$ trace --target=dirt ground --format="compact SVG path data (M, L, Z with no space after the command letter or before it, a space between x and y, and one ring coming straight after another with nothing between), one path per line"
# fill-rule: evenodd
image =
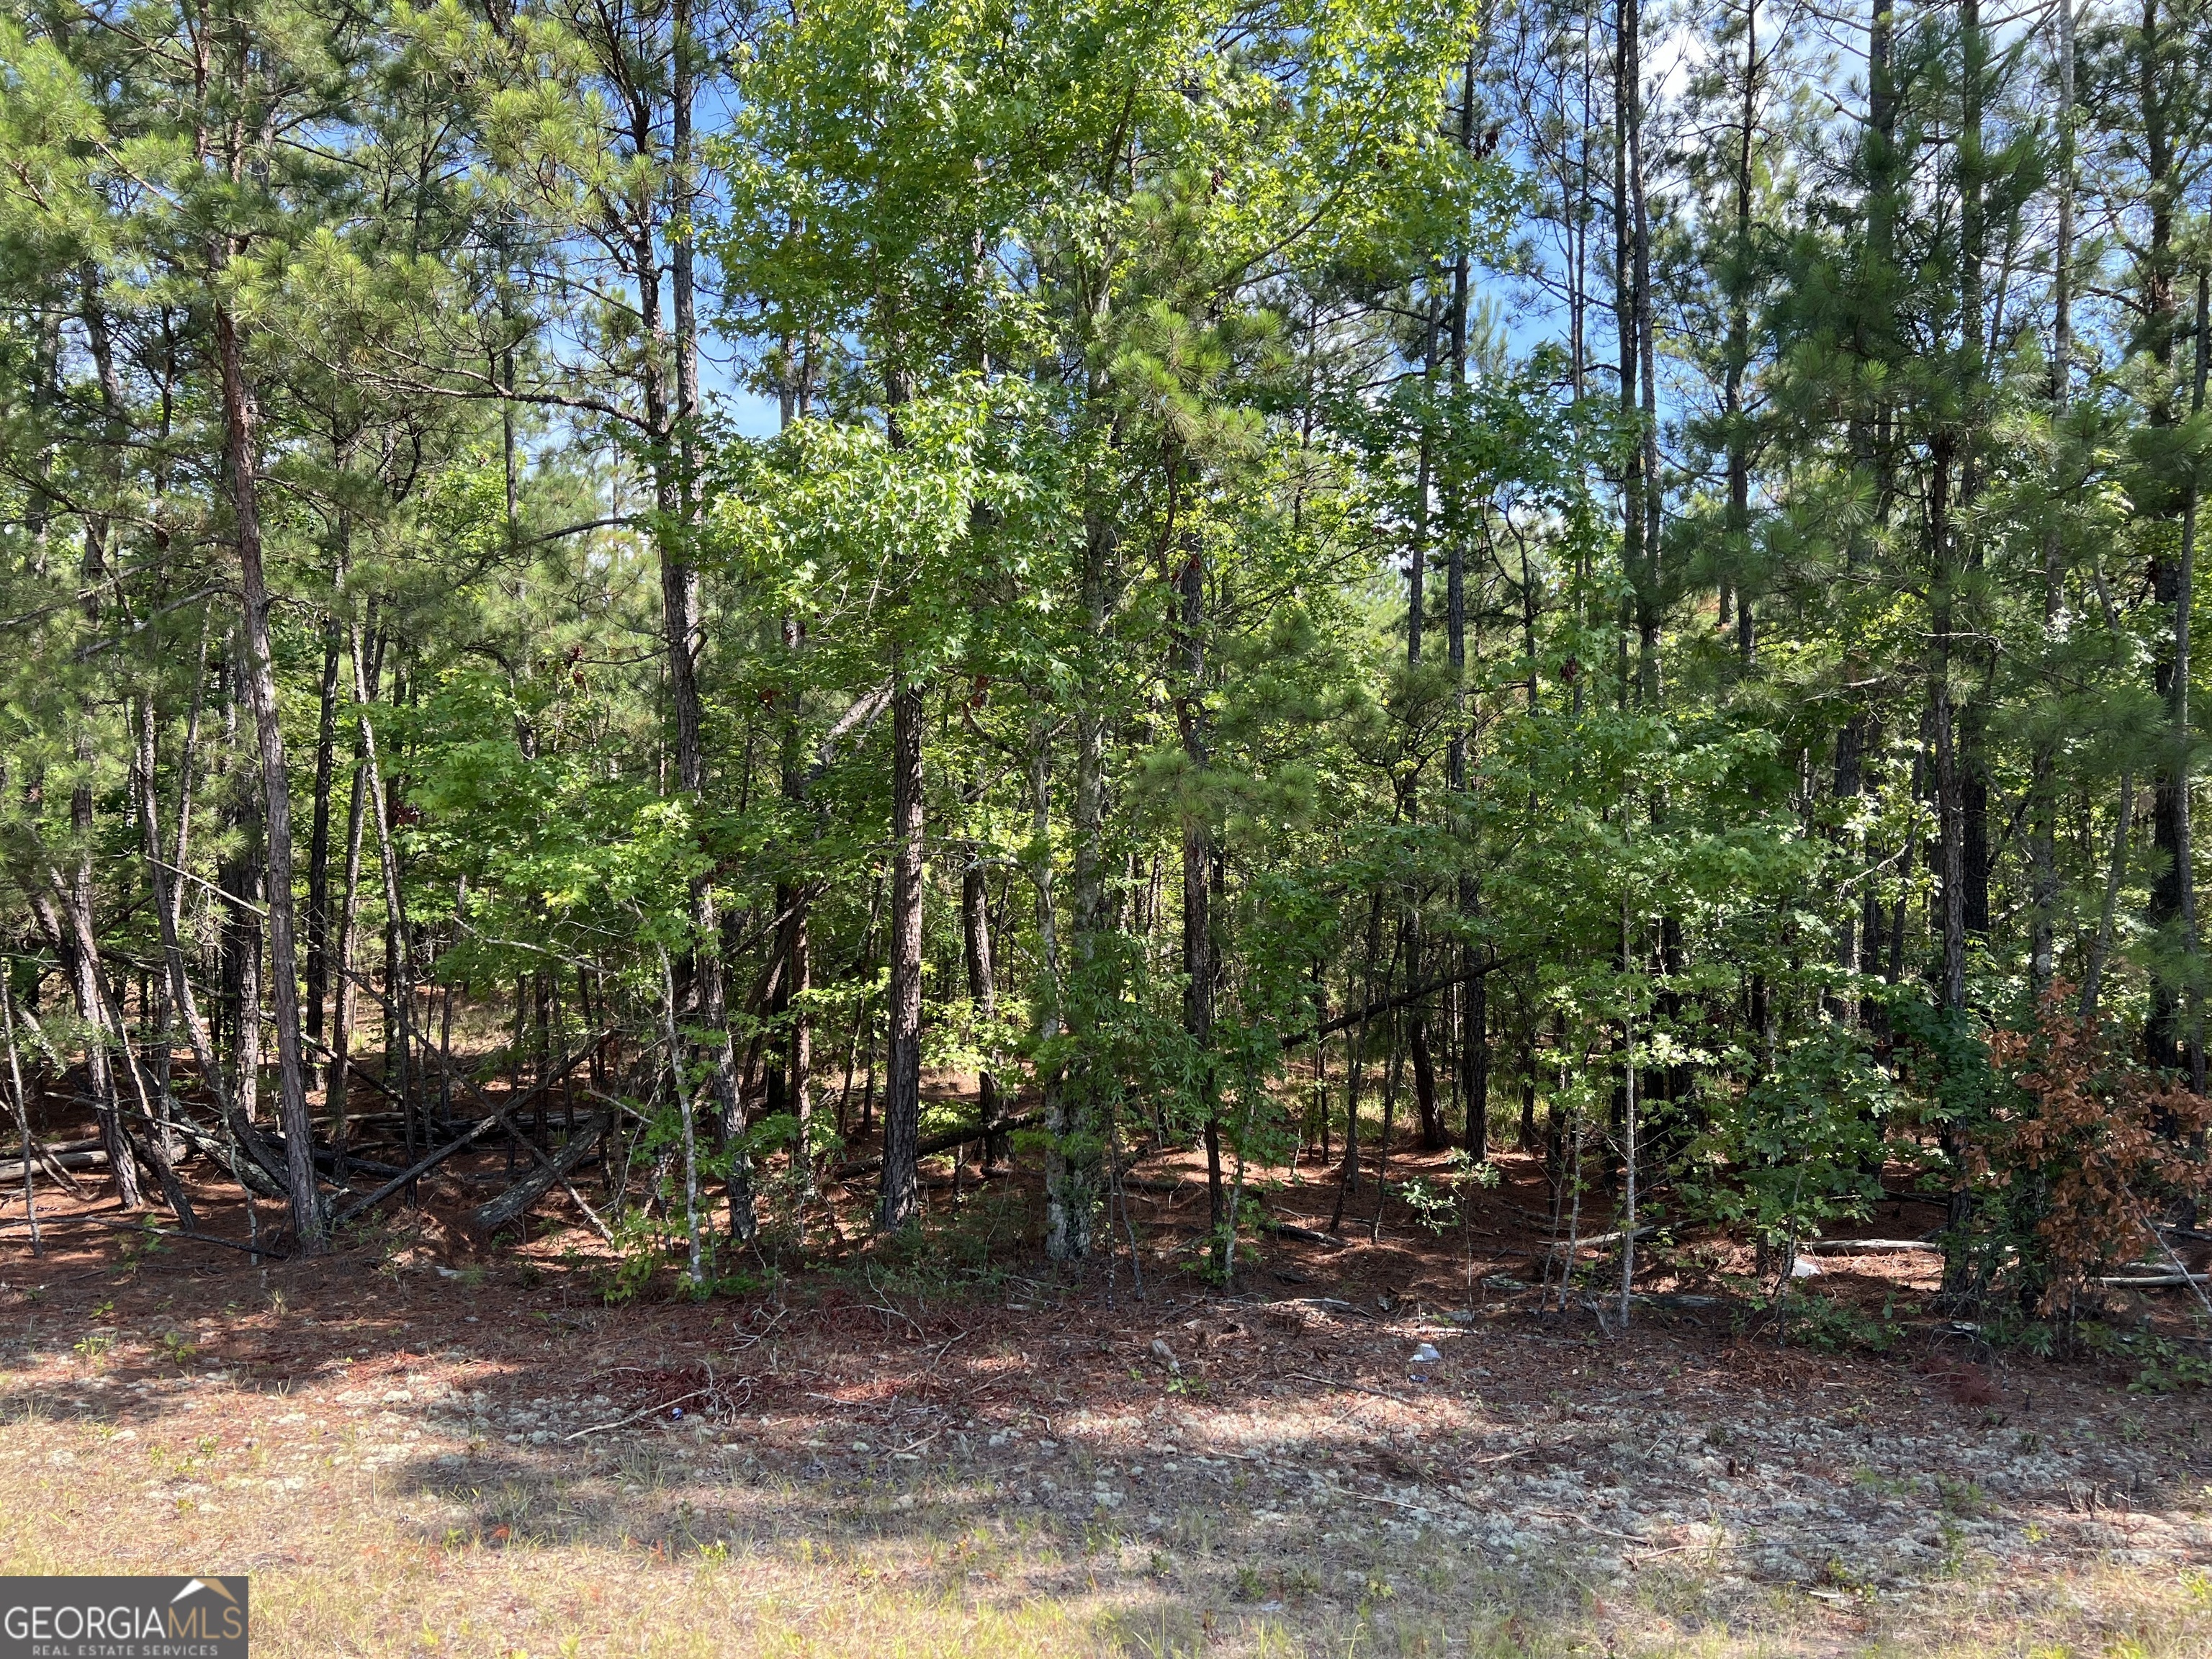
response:
M1826 1255L1788 1346L1748 1300L1750 1258L1709 1241L1648 1239L1629 1331L1578 1287L1562 1313L1540 1287L1549 1191L1534 1161L1510 1154L1468 1224L1433 1235L1395 1203L1370 1243L1370 1183L1339 1248L1275 1231L1226 1292L1194 1272L1204 1176L1188 1156L1141 1163L1114 1264L1066 1279L1037 1256L1034 1185L933 1164L927 1248L902 1251L860 1243L865 1189L802 1272L767 1254L738 1263L758 1288L700 1304L668 1296L673 1273L612 1305L606 1251L556 1194L515 1248L470 1237L457 1218L501 1167L489 1152L311 1261L282 1261L139 1231L97 1200L45 1196L46 1255L0 1211L0 1571L250 1572L259 1655L1917 1653L2176 1656L2212 1651L2212 1445L2199 1432L2201 1395L2131 1391L2132 1364L2031 1359L1924 1311L1934 1257ZM1335 1194L1316 1163L1268 1174L1274 1223L1321 1230ZM203 1231L244 1238L239 1203L195 1178ZM1910 1238L1933 1213L1888 1206L1867 1235ZM2185 1322L2170 1293L2141 1304L2156 1325Z

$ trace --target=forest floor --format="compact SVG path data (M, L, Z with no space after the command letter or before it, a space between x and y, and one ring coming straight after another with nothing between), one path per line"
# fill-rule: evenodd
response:
M1602 1328L1590 1305L1540 1310L1545 1182L1535 1161L1510 1153L1468 1227L1432 1236L1395 1205L1370 1243L1364 1206L1343 1248L1272 1236L1229 1294L1189 1271L1206 1210L1202 1171L1188 1156L1146 1160L1131 1206L1146 1275L1058 1279L1036 1255L1033 1182L969 1180L957 1206L939 1159L926 1249L833 1245L753 1293L694 1304L647 1293L610 1305L605 1249L549 1204L525 1245L495 1249L459 1229L465 1170L312 1261L276 1261L116 1227L112 1206L46 1197L47 1254L32 1258L18 1218L0 1232L0 1572L250 1572L258 1656L1249 1654L2185 1656L2212 1652L2212 1449L2196 1397L2130 1390L2132 1366L2028 1358L1923 1312L1933 1257L1828 1255L1788 1346L1747 1297L1749 1259L1716 1243L1654 1243L1628 1334ZM1283 1222L1323 1226L1334 1188L1312 1164L1268 1200ZM195 1182L204 1231L243 1237L239 1205ZM1903 1205L1865 1235L1909 1237L1933 1218Z

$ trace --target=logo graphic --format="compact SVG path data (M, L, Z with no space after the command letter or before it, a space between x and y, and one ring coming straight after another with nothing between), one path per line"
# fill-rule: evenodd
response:
M249 1659L248 1580L240 1576L201 1577L104 1577L0 1578L0 1659Z

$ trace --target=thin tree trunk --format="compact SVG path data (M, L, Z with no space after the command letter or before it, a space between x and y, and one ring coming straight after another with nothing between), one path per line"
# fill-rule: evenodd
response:
M1390 1048L1384 1084L1382 1119L1377 1142L1376 1195L1370 1224L1370 1243L1378 1241L1387 1197L1387 1167L1395 1122L1395 1109L1404 1067L1404 1046L1398 1039L1396 1010L1390 1018Z
M2202 992L2197 972L2200 948L2193 855L2190 752L2195 744L2190 704L2190 638L2193 623L2193 562L2201 499L2200 464L2191 460L2182 521L2178 597L2176 601L2174 688L2172 708L2175 746L2181 751L2175 860L2178 872L2184 947L2191 969L2185 996L2189 1012L2183 1036L2185 1066L2192 1091L2203 1096L2206 1090L2206 1059L2203 1036ZM2200 268L2197 281L2194 367L2191 408L2192 419L2200 422L2204 412L2212 341L2212 276Z
M1379 886L1371 896L1364 945L1361 1012L1349 1040L1350 1054L1347 1060L1346 1128L1339 1189L1329 1226L1333 1232L1340 1224L1348 1197L1356 1195L1359 1180L1359 1110L1370 1010L1374 1006L1376 963L1380 952L1382 897Z
M309 1037L319 1041L323 1036L328 975L331 796L335 769L336 722L341 644L339 627L335 621L325 624L324 663L319 687L318 728L308 862L305 1006L305 1029Z
M1623 1061L1625 1088L1623 1135L1625 1174L1624 1197L1625 1220L1620 1226L1622 1254L1619 1311L1624 1334L1630 1322L1634 1267L1634 1246L1637 1221L1638 1161L1638 1072L1634 1049L1633 1017L1625 1014L1622 1022ZM1625 895L1621 911L1622 954L1624 962L1629 959L1631 925L1630 908Z
M2052 275L2051 418L2054 442L2063 468L2071 462L2072 449L2064 432L2070 411L2075 148L2075 52L2074 0L2058 0L2056 7L2058 149L2055 167L2057 198ZM2052 982L2056 971L2055 923L2057 902L2056 755L2051 742L2038 744L2033 763L2032 863L2033 874L2030 953L2030 994L2038 999ZM2044 546L2042 613L2046 632L2056 625L2061 604L2063 544L2055 512Z
M1637 583L1639 694L1646 706L1658 707L1662 694L1662 624L1663 602L1661 531L1662 481L1659 471L1655 326L1650 259L1650 234L1644 155L1640 0L1621 0L1626 34L1623 54L1626 71L1628 167L1631 201L1635 330L1640 362L1638 482L1642 496L1631 508L1642 514L1643 527L1638 540L1641 559L1632 578Z
M1063 1030L1080 1041L1092 1035L1109 988L1103 981L1110 968L1099 947L1105 931L1106 714L1093 698L1083 696L1075 709L1076 755L1073 822L1073 963L1060 977L1057 1013ZM1048 1082L1044 1106L1048 1136L1046 1248L1049 1259L1062 1262L1085 1261L1091 1253L1102 1185L1094 1091L1080 1070L1060 1067ZM1109 621L1108 574L1118 538L1110 525L1094 513L1085 527L1079 583L1084 635L1093 651L1104 651Z
M317 1198L302 1052L292 885L294 870L289 780L269 635L270 598L264 574L258 493L258 451L254 396L246 380L239 331L227 304L214 311L224 421L225 459L240 567L250 700L254 717L263 787L271 1008L276 1025L279 1119L284 1136L292 1226L304 1252L318 1255L324 1248L327 1224Z
M1937 654L1932 675L1931 705L1938 821L1942 927L1941 1005L1946 1012L1955 1013L1965 1008L1966 919L1965 803L1950 675L1954 640L1951 586L1954 575L1949 554L1949 483L1952 451L1941 437L1936 445L1934 471L1930 488L1929 530L1935 568L1935 629Z
M1750 354L1751 241L1758 75L1757 0L1745 0L1745 64L1735 180L1734 231L1729 285L1729 336L1723 391L1723 415L1727 434L1728 538L1736 575L1735 587L1737 648L1741 669L1748 673L1757 662L1757 629L1748 565L1750 445L1743 389Z
M324 1098L335 1152L335 1176L341 1185L347 1180L349 1066L356 999L356 983L353 968L354 942L357 922L368 779L365 757L357 730L348 813L343 889L331 954L334 978L331 1048ZM361 650L358 625L349 625L349 655L358 662ZM356 690L374 690L374 686L356 681Z
M1209 826L1195 804L1188 808L1182 831L1183 1024L1194 1069L1194 1091L1202 1117L1207 1172L1209 1227L1217 1261L1225 1261L1226 1193L1222 1178L1220 1125L1211 1062L1215 977L1210 882L1213 854ZM1194 541L1188 545L1180 579L1179 641L1182 683L1176 710L1186 762L1194 779L1207 765L1205 706L1205 562L1202 550Z
M922 787L922 695L919 686L904 683L902 662L894 659L892 701L893 869L890 925L889 1058L884 1115L884 1159L878 1219L880 1230L887 1233L902 1231L918 1219L918 1143L921 1069L924 805Z
M235 960L233 1091L237 1104L247 1122L258 1122L264 1057L263 952L265 942L265 844L262 837L261 811L250 802L238 820L246 848L234 867L230 891L235 898L225 926Z
M985 1052L979 1074L979 1115L985 1130L982 1160L986 1170L1005 1165L1008 1157L1008 1137L996 1127L1001 1111L994 1059L988 1039L996 1018L996 983L986 874L973 846L962 879L963 950L970 1002L976 1020L986 1035Z
M2102 974L2110 953L2120 890L2124 882L2136 784L2131 770L2123 773L2114 830L2113 848L2100 912L2098 928L2084 967L2078 1007L2079 1017L2085 1022L2094 1022L2098 1017Z
M696 1290L707 1283L700 1216L698 1170L694 1097L684 1077L682 1065L683 1048L676 1019L677 994L672 968L665 947L659 952L663 981L663 1012L669 1071L680 1116L684 1164L688 1279Z
M0 957L0 1036L4 1036L9 1071L10 1090L21 1139L23 1186L32 1255L35 1258L43 1256L44 1249L37 1212L33 1175L33 1140L25 1085L15 1032L12 986L12 963Z
M793 1156L799 1167L802 1226L805 1210L817 1197L812 1148L813 1092L811 1085L812 1024L805 999L811 988L811 963L808 908L802 898L793 915L788 946L787 981L794 1007L788 1045L788 1092L797 1131Z
M1024 859L1033 895L1034 924L1037 938L1038 971L1032 997L1034 1030L1040 1049L1055 1042L1063 1031L1062 975L1052 842L1051 750L1052 728L1039 721L1034 729L1029 762L1029 788L1031 818L1030 844ZM1067 1222L1062 1208L1071 1191L1064 1161L1056 1139L1049 1145L1047 1158L1048 1237L1066 1237ZM1037 1065L1047 1131L1056 1138L1066 1131L1060 1066L1042 1059Z
M2181 264L2175 244L2182 161L2159 60L2176 48L2172 29L2161 26L2161 0L2143 0L2142 21L2131 51L2148 214L2136 258L2139 313L2135 333L2159 374L2148 423L2162 436L2176 424L2171 381L2179 330L2175 276ZM2193 893L2188 815L2187 691L2193 550L2185 536L2173 557L2156 550L2151 565L2153 601L2165 614L2153 665L2155 688L2166 709L2167 730L2154 766L2153 838L2160 859L2150 884L2147 921L2188 959L2195 954L2185 912ZM2181 1009L2183 981L2190 976L2161 963L2152 974L2151 1003L2143 1033L2148 1060L2160 1068L2178 1068L2185 1063ZM2163 509L2190 520L2186 489L2169 495ZM2179 23L2169 6L2167 23Z
M391 1012L386 1035L386 1052L397 1061L396 1074L384 1079L400 1100L407 1148L410 1161L415 1151L413 1091L410 1086L413 989L412 962L395 843L374 726L368 713L371 704L360 631L353 629L350 647L360 744L362 786L369 803L378 844L389 944L386 995Z
M660 556L665 654L675 731L679 789L697 807L703 804L705 773L698 654L704 641L698 578L689 543L697 513L696 431L700 408L694 267L695 234L690 223L696 191L692 122L698 63L689 0L678 0L672 23L671 150L677 223L670 238L670 277L676 342L677 401L672 421L658 366L648 354L643 386L650 426L663 441L674 437L674 474L665 450L653 462L658 503L670 528L662 536ZM727 1026L726 975L711 880L702 875L690 893L691 944L699 1020L706 1029L720 1133L732 1154L727 1189L732 1237L748 1243L758 1231L750 1163L743 1144L744 1122L733 1038ZM648 237L638 253L641 271L651 267L654 258ZM657 296L641 307L652 328L658 327ZM658 275L640 288L658 292Z
M1446 550L1446 644L1453 684L1453 720L1447 754L1447 787L1463 836L1472 836L1469 769L1471 695L1468 683L1467 596L1468 510L1463 469L1455 462L1443 469ZM1474 971L1479 947L1463 936L1456 950L1462 987L1455 1078L1465 1105L1463 1146L1468 1158L1480 1163L1488 1157L1487 1115L1490 1060L1486 987ZM1471 262L1464 249L1455 258L1449 337L1451 378L1455 394L1463 394L1468 374ZM1458 137L1462 155L1473 155L1475 58L1471 52L1462 67ZM1462 872L1455 883L1455 901L1462 929L1471 925L1480 907L1480 887L1472 873ZM1524 543L1524 621L1533 631L1533 595L1527 592ZM1532 700L1536 669L1533 647L1528 651Z
M161 942L172 1006L183 1026L204 1085L217 1103L220 1115L227 1121L230 1106L219 1066L187 972L179 937L178 898L170 868L165 861L154 793L150 785L140 795L141 830L149 866L149 883ZM151 710L143 709L137 738L142 768L150 778L155 760ZM196 706L193 719L187 723L185 752L179 758L179 770L188 778L191 764L192 740L198 727ZM181 871L186 849L181 821L174 852L174 867Z

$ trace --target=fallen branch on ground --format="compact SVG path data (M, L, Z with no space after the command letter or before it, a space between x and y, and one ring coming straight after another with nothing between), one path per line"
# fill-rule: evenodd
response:
M1311 1374L1294 1371L1286 1374L1291 1378L1319 1383L1328 1387L1345 1389L1407 1405L1417 1403L1403 1395L1376 1389L1354 1382L1328 1378Z
M372 1208L499 1126L503 1115L520 1110L538 1095L559 1085L570 1071L615 1033L611 1030L592 1036L523 1096L474 1123L455 1139L428 1154L369 1194L333 1218L333 1224L350 1220Z
M96 1216L55 1218L59 1220L77 1219L117 1231L148 1235L165 1239L179 1239L221 1246L256 1256L282 1257L286 1253L270 1245L234 1240L183 1228L162 1228L143 1224L120 1221ZM51 1226L54 1223L42 1218L41 1226Z
M1295 1224L1264 1218L1256 1224L1259 1231L1268 1235L1316 1244L1332 1249L1347 1249L1346 1241L1328 1233Z
M714 1392L714 1386L710 1384L666 1401L647 1406L623 1418L608 1423L588 1426L562 1437L564 1443L593 1434L621 1427L655 1413L671 1410L690 1401Z

